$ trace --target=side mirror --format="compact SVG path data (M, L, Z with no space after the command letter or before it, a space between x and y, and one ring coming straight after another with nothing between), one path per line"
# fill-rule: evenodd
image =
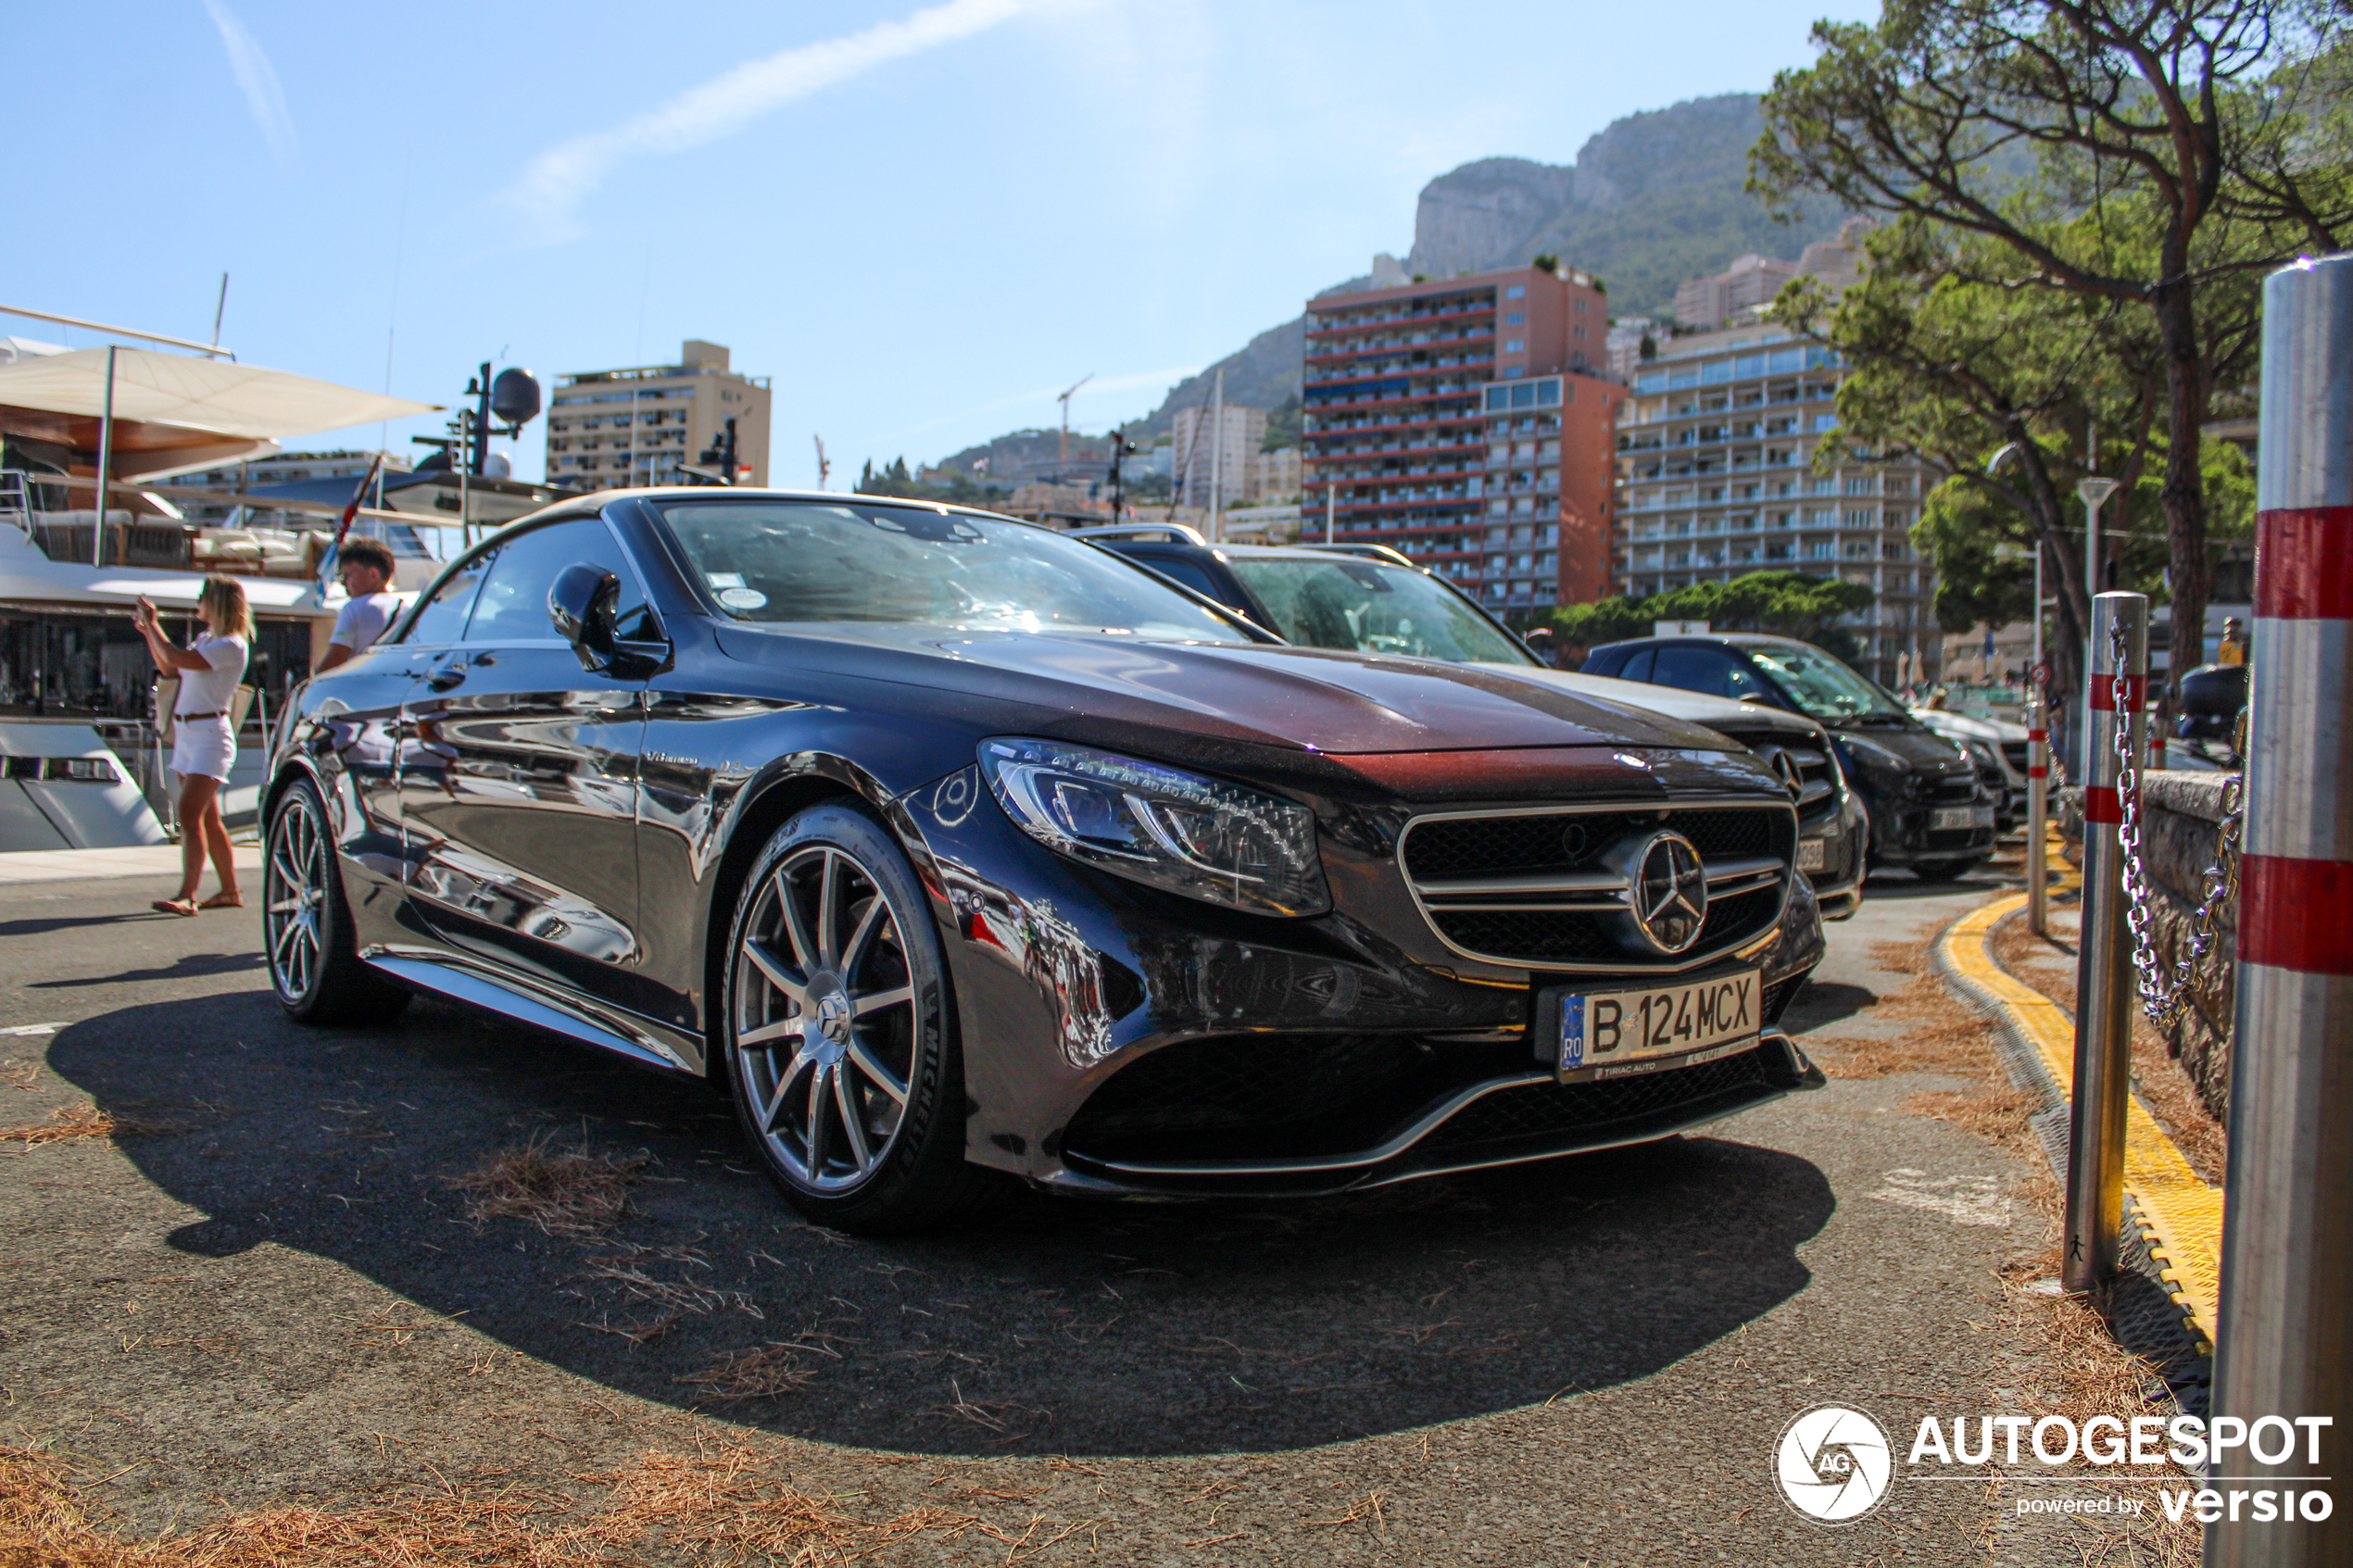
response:
M548 614L558 633L573 646L585 670L600 672L610 665L617 651L613 617L620 585L618 576L602 567L581 561L560 571L547 595Z

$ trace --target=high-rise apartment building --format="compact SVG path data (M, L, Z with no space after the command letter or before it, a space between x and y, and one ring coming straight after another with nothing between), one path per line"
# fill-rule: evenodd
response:
M1207 509L1214 472L1224 508L1239 505L1251 497L1251 473L1267 428L1266 411L1227 403L1214 417L1207 405L1176 410L1173 422L1173 474L1177 500L1183 505Z
M1837 427L1832 397L1843 370L1834 353L1776 326L1730 329L1668 341L1638 370L1617 434L1623 494L1616 551L1617 577L1635 596L1761 571L1793 571L1869 583L1879 596L1854 630L1865 646L1868 672L1893 685L1906 653L1915 680L1938 663L1933 570L1913 550L1908 533L1935 475L1917 461L1848 460L1831 474L1817 474L1810 466L1820 439Z
M729 419L736 420L737 466L750 471L736 483L765 485L768 473L771 392L769 378L733 373L727 347L699 340L686 340L678 364L573 373L560 378L552 397L547 426L547 481L552 484L589 490L685 483L684 466L702 466L701 454L714 445Z
M1476 594L1491 610L1533 611L1604 596L1609 590L1613 424L1626 389L1604 379L1607 298L1592 278L1530 266L1313 299L1309 301L1302 395L1303 505L1308 536L1317 538L1328 498L1336 535L1390 545Z

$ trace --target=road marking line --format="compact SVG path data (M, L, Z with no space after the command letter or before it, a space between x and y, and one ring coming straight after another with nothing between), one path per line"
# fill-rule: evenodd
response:
M42 1035L54 1034L69 1025L62 1022L0 1027L0 1036L20 1036Z
M2163 1280L2174 1287L2171 1298L2183 1308L2205 1349L2210 1354L2216 1323L2224 1193L2204 1182L2137 1099L2128 1098L2123 1178ZM2026 907L2025 894L1994 900L1954 922L1938 942L1938 953L1950 973L1994 1009L2018 1039L2032 1051L2057 1094L2071 1093L2074 1021L2062 1008L1998 967L1990 947L1994 925Z

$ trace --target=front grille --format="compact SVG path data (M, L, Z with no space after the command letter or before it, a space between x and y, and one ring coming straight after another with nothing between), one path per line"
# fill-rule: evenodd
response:
M1948 778L1930 781L1925 787L1925 798L1938 804L1969 803L1976 798L1979 784L1974 772L1969 776Z
M1765 987L1759 1004L1760 1018L1766 1026L1775 1025L1796 993L1806 983L1811 972L1786 977Z
M1778 755L1786 754L1794 765L1799 782L1798 808L1801 822L1811 826L1836 813L1838 798L1837 762L1826 747L1786 742L1784 732L1772 729L1743 729L1738 726L1710 726L1751 749L1770 767Z
M2020 774L2025 774L2031 764L2031 741L2005 741L2001 743L2001 751L2011 768Z
M1504 955L1540 966L1557 964L1581 966L1606 963L1635 970L1668 966L1629 957L1617 934L1617 919L1592 911L1503 910L1495 911L1431 911L1437 928L1458 947L1478 953ZM1778 914L1784 889L1780 883L1710 902L1700 938L1673 968L1693 961L1692 956L1714 952L1762 932Z
M1533 1083L1487 1094L1441 1126L1419 1148L1461 1149L1480 1145L1573 1133L1771 1087L1758 1048L1710 1062L1624 1078L1576 1084Z
M1400 861L1433 928L1455 949L1471 956L1516 966L1655 972L1690 969L1768 931L1780 913L1796 840L1795 812L1785 801L1530 811L1425 819L1407 824ZM1669 958L1638 944L1625 911L1625 884L1604 862L1612 847L1669 827L1692 843L1711 878L1711 897L1700 937L1685 953Z
M1973 847L1972 841L1984 830L1970 828L1931 831L1922 835L1922 849L1931 852L1938 852L1966 850Z
M1430 820L1415 824L1404 847L1404 869L1415 881L1599 868L1602 856L1618 841L1669 824L1690 840L1704 859L1755 857L1775 853L1777 810L1762 807L1692 810L1630 809Z

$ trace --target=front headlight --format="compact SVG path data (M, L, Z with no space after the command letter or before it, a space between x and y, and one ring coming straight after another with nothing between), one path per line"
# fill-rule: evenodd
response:
M999 803L1016 824L1048 848L1103 871L1174 892L1251 912L1291 916L1322 913L1330 904L1318 853L1314 814L1302 806L1267 794L1133 759L1047 740L1005 737L987 739L978 749L979 763Z
M1971 739L1965 743L1966 750L1982 769L1989 769L1998 773L2002 771L2001 760L1990 744L1981 740Z

